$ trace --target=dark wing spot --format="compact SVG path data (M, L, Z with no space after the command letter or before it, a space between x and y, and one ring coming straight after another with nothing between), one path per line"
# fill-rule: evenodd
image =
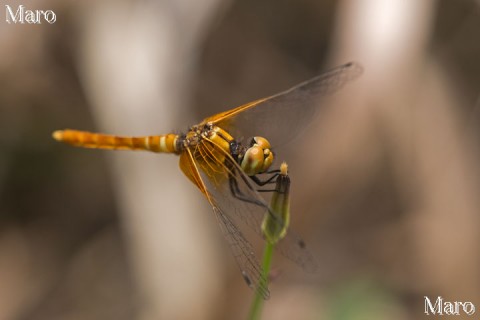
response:
M247 275L245 271L242 270L242 275L246 283L249 287L253 288L252 282L248 275Z
M303 240L299 240L298 244L301 249L305 249L306 247L306 245L304 241Z

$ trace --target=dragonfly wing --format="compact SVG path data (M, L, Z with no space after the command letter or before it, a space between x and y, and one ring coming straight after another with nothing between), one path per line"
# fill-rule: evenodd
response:
M247 138L255 136L262 136L268 139L273 146L277 146L287 143L303 130L312 119L320 108L321 98L332 94L342 88L345 84L361 75L363 69L359 64L352 62L340 66L278 94L251 102L228 111L215 115L204 120L203 123L212 122L218 126L228 130L237 139L242 137Z
M269 210L269 206L256 190L250 177L248 177L230 155L217 146L211 141L204 139L195 151L200 160L196 159L196 163L199 169L198 171L213 202L218 210L227 216L235 224L240 225L242 222L263 238L261 227L265 215L269 213L273 220L279 220ZM304 241L289 228L286 237L280 241L276 247L283 255L296 263L306 271L314 271L317 267L316 262L306 246ZM214 159L217 154L222 154L223 179L212 179L212 166L202 161L202 159Z
M216 199L208 191L204 181L210 181L207 179L203 180L189 148L180 157L180 168L184 173L201 191L205 195L212 206L214 212L223 233L231 249L237 264L241 271L242 275L248 286L259 291L266 300L269 296L268 285L261 273L261 269L254 253L252 246L244 237L241 232L217 204Z
M197 168L194 161L191 153L189 149L187 149L186 152L182 153L180 157L179 165L181 170L187 177L192 183L194 183L207 198L210 202L206 188L200 176Z
M251 244L246 240L241 232L229 218L221 211L216 207L213 208L220 226L225 237L232 250L234 257L248 286L259 291L265 299L268 299L270 294L268 288L267 282L262 275L260 266L256 258Z
M276 248L282 255L295 262L304 270L309 273L313 273L318 270L318 266L317 262L314 257L309 250L306 249L306 245L304 241L294 231L289 228L284 238L277 243Z

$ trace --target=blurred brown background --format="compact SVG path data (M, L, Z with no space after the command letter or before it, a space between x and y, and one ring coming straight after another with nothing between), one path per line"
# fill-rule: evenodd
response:
M272 296L265 306L264 319L431 319L424 315L424 296L442 296L448 301L470 301L480 307L479 195L480 107L480 2L472 0L444 1L391 0L327 1L304 0L224 1L217 0L113 1L11 1L2 1L2 7L24 5L29 9L53 9L57 16L56 24L14 25L0 22L0 319L245 319L253 294L244 283L207 203L176 166L179 159L170 155L83 150L59 144L51 139L52 130L68 128L132 135L180 132L204 117L288 88L333 66L353 60L360 62L366 70L361 78L345 87L324 109L307 131L280 155L291 164L293 227L305 238L320 264L319 272L311 276L280 256L275 256L274 269L280 274L270 286Z

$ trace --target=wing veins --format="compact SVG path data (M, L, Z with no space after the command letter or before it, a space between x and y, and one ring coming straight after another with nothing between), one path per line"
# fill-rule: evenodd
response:
M193 181L197 181L196 185L200 188L207 198L212 207L223 234L230 246L237 265L241 271L247 284L260 292L265 299L268 299L269 293L267 283L261 273L259 264L254 254L252 246L245 238L241 232L221 209L217 205L214 197L210 194L201 177L197 165L190 149L186 148L185 158L181 161L182 171ZM182 161L187 161L189 172L185 171L185 165Z
M220 153L224 156L224 161L229 163L223 165L226 174L238 182L243 181L244 190L249 193L245 196L249 196L257 200L251 205L266 211L247 210L250 206L244 201L238 200L244 207L241 209L242 213L237 213L237 216L258 235L263 238L263 234L261 228L265 213L268 213L271 218L278 223L281 224L277 215L273 214L270 207L254 188L249 178L231 156L231 155L224 150L213 141L207 138L203 138L207 141ZM304 241L290 227L285 237L275 247L282 255L300 265L306 272L314 272L318 267L313 255L307 249ZM217 206L226 216L232 215L227 210L223 211ZM230 206L235 207L231 199L227 199Z

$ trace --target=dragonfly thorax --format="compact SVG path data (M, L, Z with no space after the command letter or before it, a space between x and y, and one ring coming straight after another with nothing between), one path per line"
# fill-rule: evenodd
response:
M225 130L217 126L207 124L206 127L209 128L202 133L204 135L211 141L222 148L225 152L229 153L247 175L252 176L267 171L273 162L274 156L271 150L271 146L267 139L258 136L251 139L248 146L244 146Z
M257 136L252 138L248 146L243 145L239 142L229 133L225 130L211 123L207 123L202 125L192 127L185 137L183 144L186 148L195 146L202 142L208 141L213 144L218 148L222 149L224 155L229 154L242 169L245 174L252 176L267 171L272 164L275 156L271 150L271 146L267 139ZM216 154L217 159L224 157L220 154Z

